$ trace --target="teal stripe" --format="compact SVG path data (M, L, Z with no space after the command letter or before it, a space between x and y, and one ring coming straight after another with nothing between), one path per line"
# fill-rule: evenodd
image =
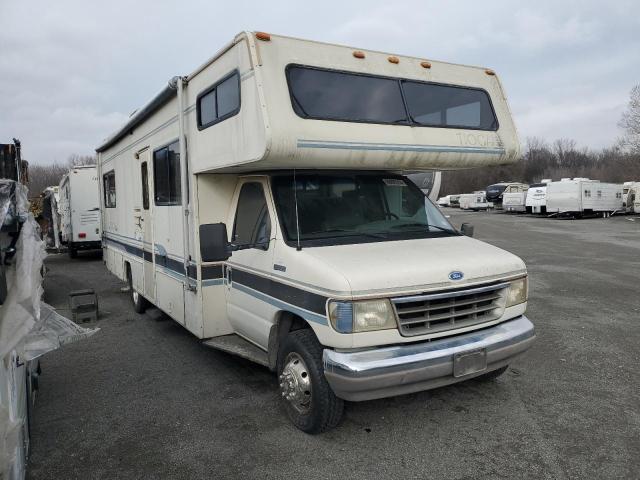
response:
M452 146L421 145L401 144L367 143L339 142L328 142L305 140L298 140L297 144L298 148L334 149L351 150L368 150L425 152L464 153L472 153L501 155L505 153L505 148L499 148L472 147Z
M297 314L306 320L324 325L328 325L326 317L300 308L277 299L262 293L240 284L233 282L231 287L237 289L260 300L270 304L278 308L292 312Z

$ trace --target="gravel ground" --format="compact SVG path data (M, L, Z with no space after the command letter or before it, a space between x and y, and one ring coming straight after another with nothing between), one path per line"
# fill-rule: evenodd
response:
M88 340L67 346L43 357L39 394L33 413L29 479L154 478L304 478L308 479L399 478L469 479L484 478L638 478L640 470L640 281L640 218L621 217L571 221L492 213L466 213L451 209L452 223L473 222L477 237L518 254L526 261L530 274L529 316L536 325L539 340L527 354L513 363L507 373L495 382L471 382L406 396L347 405L343 422L335 430L319 436L309 436L290 426L281 407L275 377L267 369L205 347L180 326L153 309L144 315L134 314L120 281L107 272L100 259L84 256L71 262L64 254L49 256L44 298L64 314L69 290L92 287L100 294L100 332Z

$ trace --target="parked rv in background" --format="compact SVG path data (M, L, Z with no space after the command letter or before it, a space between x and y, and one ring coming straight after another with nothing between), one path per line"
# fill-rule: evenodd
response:
M59 186L59 201L61 242L66 245L70 257L75 258L80 250L92 250L101 249L101 218L97 169L95 165L79 166L71 168L69 172L63 176Z
M623 189L622 184L603 183L597 180L591 180L587 178L564 178L559 181L548 183L546 190L546 197L547 213L565 214L565 213L585 215L597 213L608 214L623 211L623 203L622 199Z
M486 195L484 191L477 191L471 194L461 194L459 197L459 205L462 210L474 210L472 211L486 210L489 208L489 204L486 199Z
M314 434L335 427L343 413L343 400L359 401L419 391L478 377L496 377L535 341L534 325L524 316L527 302L527 270L519 257L459 233L411 181L394 172L467 168L516 162L520 145L503 89L494 71L255 32L243 32L189 76L175 77L163 91L131 117L122 128L97 148L107 269L128 283L136 312L153 303L210 347L244 356L277 372L283 407L294 426Z
M640 182L625 182L623 191L624 205L625 211L628 213L640 213Z
M507 186L503 192L502 199L502 208L507 211L521 213L526 211L526 202L527 192L529 188L529 185L523 184L512 184Z
M546 203L546 194L547 184L551 183L552 179L544 179L539 183L530 185L526 197L526 212L534 214L545 214L547 210Z
M486 197L488 202L491 202L496 209L501 209L503 202L503 195L508 187L514 187L515 189L529 187L525 184L516 182L501 182L496 184L490 185L486 188Z

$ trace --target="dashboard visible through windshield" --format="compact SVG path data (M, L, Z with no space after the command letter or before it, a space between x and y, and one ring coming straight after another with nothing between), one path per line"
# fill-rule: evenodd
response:
M315 246L372 242L459 235L442 214L414 184L402 176L382 173L301 173L291 174L273 175L272 180L273 193L281 224L288 243L296 243L299 237L301 246Z

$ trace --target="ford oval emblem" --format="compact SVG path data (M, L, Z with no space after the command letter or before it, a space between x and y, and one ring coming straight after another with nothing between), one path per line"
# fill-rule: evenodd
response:
M453 271L449 273L449 279L455 281L463 279L464 275L462 272L458 271Z

